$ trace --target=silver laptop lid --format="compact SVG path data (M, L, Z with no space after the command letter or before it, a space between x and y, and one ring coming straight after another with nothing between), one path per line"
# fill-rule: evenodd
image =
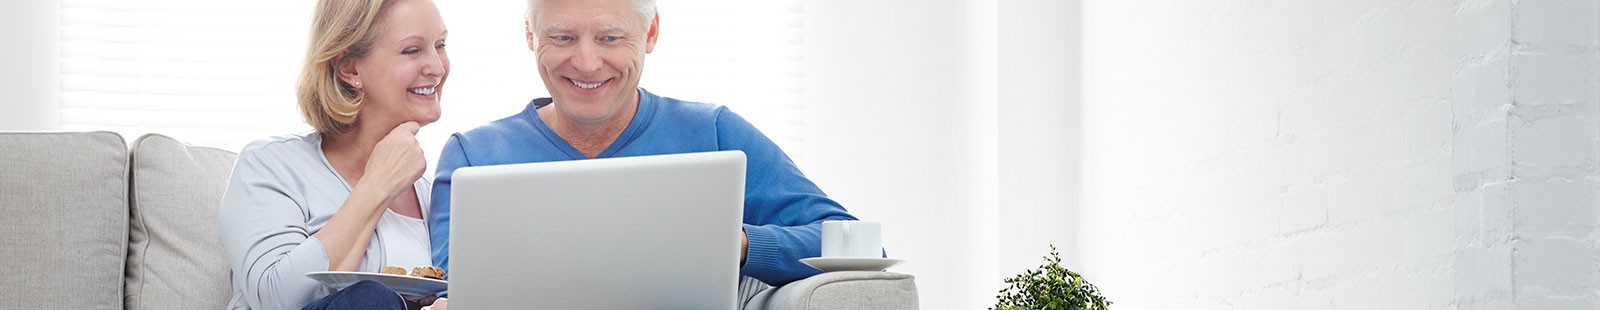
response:
M470 309L735 309L746 163L744 153L737 151L712 152L459 168L452 177L450 301L453 308Z

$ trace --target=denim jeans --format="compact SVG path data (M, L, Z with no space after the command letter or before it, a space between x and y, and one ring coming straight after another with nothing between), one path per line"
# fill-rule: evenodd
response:
M303 307L302 310L327 310L350 309L407 309L404 299L394 291L380 283L370 280L363 280Z

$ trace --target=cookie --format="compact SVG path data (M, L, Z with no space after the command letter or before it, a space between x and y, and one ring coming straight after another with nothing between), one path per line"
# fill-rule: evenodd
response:
M445 272L443 269L431 266L422 266L413 268L410 275L416 277L428 278L433 279L443 280Z
M393 266L385 266L380 269L380 273L398 275L406 275L407 273L403 267Z

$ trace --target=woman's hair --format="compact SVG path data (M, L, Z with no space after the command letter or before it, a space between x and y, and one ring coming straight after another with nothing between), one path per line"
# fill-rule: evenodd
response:
M302 116L318 133L335 134L346 132L352 129L365 102L364 94L339 78L338 73L339 62L351 61L365 56L381 35L381 18L395 0L319 0L314 13L307 53L297 87L298 103Z
M655 0L631 0L632 8L635 13L640 14L644 22L644 25L649 25L654 17L656 10ZM541 0L527 0L528 4L525 14L525 18L531 21L534 19L534 14Z

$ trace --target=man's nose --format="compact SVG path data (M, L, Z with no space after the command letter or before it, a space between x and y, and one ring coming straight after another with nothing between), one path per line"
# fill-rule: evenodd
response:
M591 73L600 70L603 65L603 62L600 56L599 49L594 42L585 41L578 44L578 50L573 61L574 69L586 73Z

